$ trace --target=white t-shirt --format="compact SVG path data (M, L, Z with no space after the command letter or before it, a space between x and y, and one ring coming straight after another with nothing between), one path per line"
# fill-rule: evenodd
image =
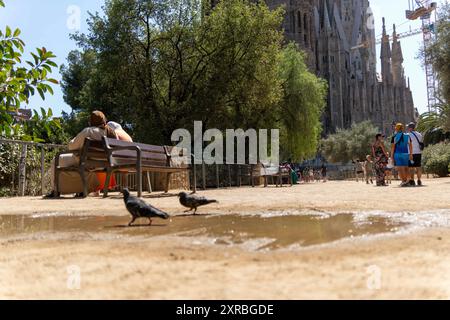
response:
M421 151L419 142L423 142L423 136L418 132L414 131L410 133L409 134L410 138L412 142L413 148L413 154L422 154L422 149Z

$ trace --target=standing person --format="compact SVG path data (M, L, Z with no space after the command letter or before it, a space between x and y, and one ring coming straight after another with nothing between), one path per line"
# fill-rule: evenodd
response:
M410 164L410 183L411 187L416 185L415 180L415 173L417 173L417 180L418 178L417 185L422 187L422 180L421 182L422 174L422 152L424 148L423 138L422 134L416 131L416 124L411 122L408 126L408 130L412 145L413 149L412 154L413 152L413 160Z
M376 185L379 187L383 186L387 186L385 179L385 172L389 157L388 156L384 143L384 139L385 137L381 134L377 134L375 142L372 147L372 154L374 161L374 166L376 177Z
M400 186L402 187L406 187L410 186L409 181L409 169L410 161L413 161L413 149L411 141L410 136L404 132L404 125L400 123L396 125L396 135L394 136L393 143L391 147L391 154L393 154L393 158L400 178L402 182Z
M390 155L389 151L388 153L387 151L388 159L388 163L385 170L385 179L387 184L392 184L393 172L394 169L395 171L394 161Z
M356 182L359 182L359 180L364 181L364 173L363 162L358 159L355 163L356 169Z
M372 156L368 155L367 156L363 166L365 179L367 186L369 183L370 180L370 184L373 184L373 178L372 180L373 174L373 165Z
M324 183L328 182L327 181L327 168L325 164L323 164L321 170L322 178Z

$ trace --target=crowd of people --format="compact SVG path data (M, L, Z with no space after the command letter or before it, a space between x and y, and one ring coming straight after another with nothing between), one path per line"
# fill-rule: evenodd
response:
M374 184L379 187L391 185L394 178L401 180L400 187L405 187L422 186L422 152L424 148L423 135L416 131L416 123L410 123L406 128L403 124L399 123L393 126L394 133L390 141L390 145L388 148L386 136L378 133L372 146L372 154L367 155L365 159L360 159L353 161L354 169L354 174L358 183L360 181L370 185ZM327 182L327 166L317 167L304 167L296 166L291 164L290 167L295 178L296 183L302 183Z
M382 134L377 134L372 149L372 155L368 155L364 161L357 160L355 164L356 170L357 181L364 181L368 184L374 184L374 179L377 187L387 186L392 183L392 177L396 175L401 181L400 187L405 187L422 186L422 152L424 148L423 137L420 133L416 131L416 123L410 123L406 128L402 123L397 123L394 129L395 131L391 139L389 152L386 146L386 136ZM415 179L417 176L417 183Z

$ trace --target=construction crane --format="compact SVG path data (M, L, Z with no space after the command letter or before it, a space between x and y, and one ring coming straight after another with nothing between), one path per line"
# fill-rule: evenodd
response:
M409 10L406 11L406 18L409 20L416 20L420 18L422 21L422 28L424 48L425 58L424 64L426 76L428 107L429 112L437 112L437 105L439 101L438 97L439 93L439 84L433 68L431 57L428 50L432 44L435 36L435 31L436 15L437 3L429 0L409 0ZM434 20L432 18L434 12Z
M422 28L418 28L416 29L410 29L409 31L400 33L397 33L397 39L401 39L410 37L424 33ZM351 48L351 50L355 50L364 48L368 48L370 44L368 41L365 42ZM384 42L382 41L389 41L387 40L383 40L383 38L378 38L380 39L376 39L375 44L378 45L382 43Z
M420 18L422 21L422 28L412 29L406 32L397 33L397 38L400 39L406 38L420 34L423 34L423 39L425 55L424 67L425 67L427 91L428 107L429 112L436 112L439 99L439 83L433 68L431 57L428 53L428 50L433 42L435 36L436 22L437 20L435 15L432 20L433 13L436 13L437 3L429 0L409 0L409 10L406 11L406 18L409 20L416 20ZM351 48L351 50L356 50L369 47L371 43L365 42ZM376 40L376 45L380 44L384 41L382 37Z

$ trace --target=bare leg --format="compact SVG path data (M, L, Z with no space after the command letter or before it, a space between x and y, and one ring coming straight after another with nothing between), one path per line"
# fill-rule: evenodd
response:
M147 218L149 219L149 226L152 226L152 219L151 218Z
M418 180L422 180L422 168L417 168L417 176Z
M197 211L197 208L195 208L195 210L193 214L194 215L196 215Z

